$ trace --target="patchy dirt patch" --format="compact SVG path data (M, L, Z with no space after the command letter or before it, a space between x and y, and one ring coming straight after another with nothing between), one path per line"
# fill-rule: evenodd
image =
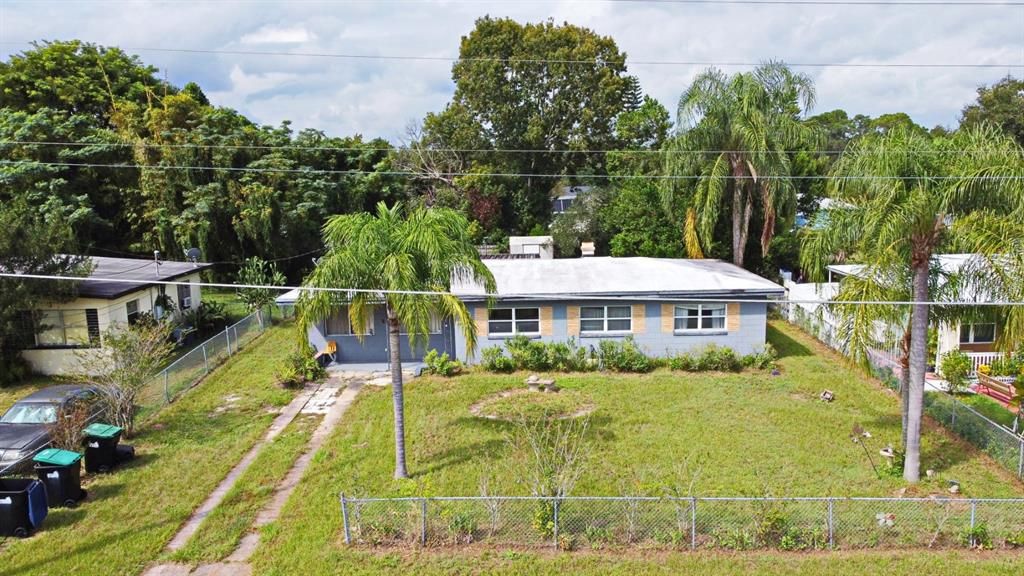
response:
M560 419L570 419L584 416L594 412L595 406L591 398L579 391L562 389L558 392L531 391L527 389L512 389L488 396L469 407L469 411L473 416L493 420L514 421L523 416L530 418L539 418L544 417Z

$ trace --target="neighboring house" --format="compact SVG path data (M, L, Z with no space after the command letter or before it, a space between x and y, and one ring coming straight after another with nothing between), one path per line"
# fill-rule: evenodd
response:
M741 355L761 350L765 346L768 298L783 296L783 287L731 264L716 260L593 257L574 259L484 259L498 284L494 305L489 309L481 285L455 284L451 289L465 302L476 324L478 350L472 354L461 332L451 319L437 318L427 345L417 350L410 348L408 340L403 338L402 361L418 361L431 347L468 362L480 358L479 349L503 345L506 339L518 335L544 341L566 341L572 338L585 347L596 346L603 339L619 340L630 337L651 356L664 356L698 349L711 344L730 347ZM375 310L373 324L360 328L365 336L361 344L349 324L345 308L309 330L310 343L322 351L329 339L338 343L338 362L387 362L388 356L383 310ZM295 291L278 298L280 306L294 304L299 294ZM739 300L731 302L704 302L700 299Z
M974 369L983 364L989 364L1003 354L994 347L999 328L999 318L993 318L986 322L941 324L931 327L937 332L935 356L928 361L940 369L942 357L950 351L961 350L971 358ZM864 267L858 264L828 265L829 282L814 284L800 284L785 282L789 300L828 300L835 296L840 289L843 278L860 274ZM811 322L813 328L822 339L842 350L842 342L829 342L838 338L837 322L828 305L798 302L789 307L790 321ZM879 323L877 337L885 343L881 352L894 361L898 361L900 354L898 340L905 328L898 326L886 326ZM943 272L950 274L958 272L976 257L971 254L945 254L938 256L938 263Z
M30 365L34 372L47 375L71 374L80 370L79 359L84 349L102 349L103 334L109 326L120 324L131 324L141 315L147 313L160 317L170 313L179 315L184 311L198 306L201 298L199 273L211 266L207 264L137 259L127 258L90 257L93 267L90 276L76 283L76 297L71 301L43 304L40 308L40 322L24 345L21 355ZM195 285L161 285L158 281L188 282ZM124 281L112 282L96 281L89 278L114 278ZM173 306L172 310L161 304L167 302Z
M558 191L558 195L552 200L552 215L564 214L580 196L589 192L593 186L561 186Z

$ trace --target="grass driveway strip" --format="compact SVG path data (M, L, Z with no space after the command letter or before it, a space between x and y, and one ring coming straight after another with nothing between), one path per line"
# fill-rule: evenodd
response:
M271 500L275 489L308 445L309 439L323 417L314 415L301 415L294 420L274 441L262 448L256 460L240 478L221 504L203 521L198 531L184 548L170 556L168 560L193 564L222 560L233 552L244 535L251 529L258 514Z
M224 364L196 388L154 417L130 443L136 447L138 456L134 462L109 475L93 476L87 480L88 499L76 509L53 509L40 532L24 541L8 540L0 552L0 570L5 576L71 574L110 575L131 575L140 573L148 563L155 560L180 526L241 457L264 434L274 417L269 409L286 405L294 394L274 385L274 371L292 348L294 327L286 325L276 327Z

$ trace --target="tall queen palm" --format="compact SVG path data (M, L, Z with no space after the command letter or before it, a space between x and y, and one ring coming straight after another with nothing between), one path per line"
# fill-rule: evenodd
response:
M726 209L731 216L731 246L733 263L743 266L752 217L756 208L762 210L763 227L760 240L762 255L766 255L773 236L777 216L795 209L796 189L789 177L791 173L789 152L800 144L816 141L816 133L800 121L800 115L813 107L815 96L814 85L808 76L791 72L782 62L768 62L749 72L728 76L719 70L710 69L700 74L680 97L678 109L679 131L667 144L663 196L667 205L674 205L677 195L686 200L687 212L683 232L690 257L699 258L713 247L715 226ZM688 185L691 176L695 176L696 186ZM682 179L671 179L675 176L686 176Z
M905 420L905 452L904 477L908 482L918 482L920 467L920 442L927 349L927 335L930 319L950 314L949 306L935 310L927 303L940 297L936 256L947 250L977 253L987 265L967 268L955 282L963 286L989 284L982 276L1016 248L1007 230L1018 229L1015 220L1024 216L1024 154L1011 139L989 128L961 130L949 138L933 140L926 135L899 128L886 133L870 135L852 143L834 165L828 195L835 201L825 215L806 233L800 254L803 267L812 278L821 278L826 265L843 260L864 265L859 276L843 282L837 301L884 300L907 294L915 304L910 306L908 363L904 400ZM862 356L875 342L876 321L902 324L894 306L846 304L835 307L853 354ZM999 289L1004 292L1012 291L1010 280Z
M476 327L464 303L449 292L453 281L472 281L483 285L488 294L495 292L495 281L468 234L469 224L464 216L450 209L417 207L407 209L400 203L389 208L382 202L377 205L376 214L362 213L334 216L323 227L323 238L327 250L305 282L308 287L352 289L348 292L304 291L297 304L297 320L304 340L306 327L347 305L351 326L364 326L372 316L374 306L384 305L387 318L394 415L395 455L395 478L407 478L404 420L404 395L400 354L401 331L406 331L413 347L425 343L429 335L432 316L451 317L458 323L471 351L476 347Z

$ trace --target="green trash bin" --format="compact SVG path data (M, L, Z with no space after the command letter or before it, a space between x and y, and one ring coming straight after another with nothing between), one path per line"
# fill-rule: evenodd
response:
M107 424L95 423L85 428L84 432L85 456L85 470L91 473L98 472L102 473L109 472L117 462L117 448L123 428Z
M51 448L42 451L33 457L34 466L39 479L45 487L48 506L52 508L61 506L72 507L85 498L86 493L81 487L81 463L82 455L76 452Z

